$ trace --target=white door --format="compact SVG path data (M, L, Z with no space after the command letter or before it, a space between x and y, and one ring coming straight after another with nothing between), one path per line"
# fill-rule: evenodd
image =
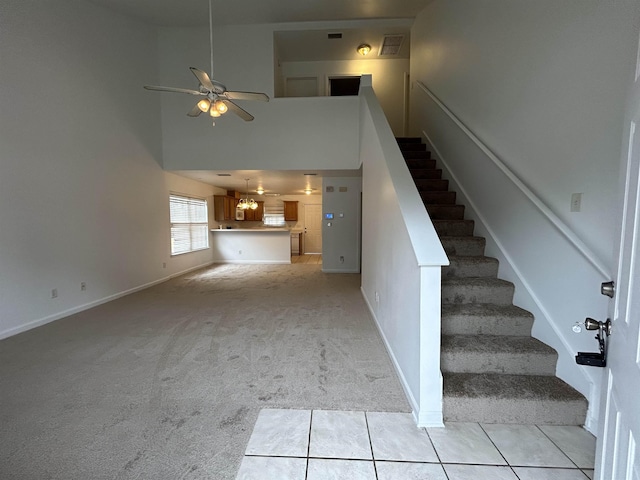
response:
M312 204L304 204L304 235L303 246L305 254L318 254L322 253L322 205Z
M640 65L638 65L636 77L628 98L625 135L627 147L623 153L622 175L626 173L623 192L624 198L619 245L614 258L618 259L615 296L611 304L612 332L608 352L607 366L603 380L603 400L600 412L600 428L597 451L598 455L596 477L601 480L640 480L640 331L640 233L639 166L640 162Z

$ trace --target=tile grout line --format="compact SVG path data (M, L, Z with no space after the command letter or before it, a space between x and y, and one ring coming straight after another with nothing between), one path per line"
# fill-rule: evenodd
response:
M497 451L504 460L509 468L517 479L519 480L520 478L515 471L513 467L510 463L506 458L503 453L483 427L481 423L477 422L478 425L486 436Z
M442 461L440 456L434 443L426 427L422 427L421 429L425 432L433 449L439 464L447 480L450 480L447 472ZM445 427L442 428L446 428L446 425Z
M540 427L539 425L535 425L538 430L557 448L561 451L564 456L568 458L571 463L577 468L580 469L576 462L574 462L556 442L554 442L552 438L547 435Z
M377 472L375 455L374 455L372 443L371 435L369 427L367 412L366 411L362 413L364 413L366 428L367 428L367 432L371 454L372 462L374 470L375 479L378 480L378 476Z
M308 437L307 454L306 459L305 476L305 480L307 480L309 465L310 446L311 440L312 425L313 419L313 414L314 410L312 409L311 408L310 413L309 430Z

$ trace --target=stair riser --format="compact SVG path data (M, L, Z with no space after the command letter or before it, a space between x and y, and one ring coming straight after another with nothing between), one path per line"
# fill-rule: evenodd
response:
M406 163L409 169L435 169L436 164L434 159L406 159Z
M541 401L534 399L519 399L515 401L511 399L487 398L449 397L445 395L443 399L443 414L445 422L469 422L511 424L544 425L583 425L586 415L586 401Z
M400 150L404 153L406 152L413 151L426 151L426 145L421 143L402 143L404 144L399 145Z
M419 192L425 206L437 204L438 205L451 205L455 204L456 196L455 192L445 191L441 191L437 192Z
M450 238L443 237L441 241L447 255L466 256L479 256L484 254L485 246L486 242L484 238L480 237L472 237Z
M430 218L435 219L441 219L445 220L449 219L456 220L462 220L464 217L464 211L465 209L463 205L427 205L426 207L429 214Z
M498 273L498 262L488 259L484 262L471 264L457 263L454 258L450 257L450 266L442 267L442 277L457 277L468 278L473 277L492 278L496 278Z
M445 236L473 236L474 225L473 221L444 221L434 220L433 223L437 233L440 237Z
M410 172L414 179L441 179L442 173L442 169L411 169Z
M410 150L406 151L402 151L402 155L406 160L409 159L430 159L431 157L431 153L427 151L419 150Z
M428 191L448 191L448 180L438 179L416 179L415 182L417 188L419 192Z
M419 137L397 137L396 139L400 147L405 144L410 143L422 143L422 139Z
M517 353L473 352L449 351L443 350L441 356L441 368L443 372L462 373L489 373L523 375L555 375L557 354Z
M450 285L442 284L442 304L492 303L498 305L510 305L513 299L514 289L512 285L492 286L480 286L476 285L472 286Z
M514 336L526 336L530 335L533 322L532 318L518 318L486 317L455 315L443 315L441 320L442 324L441 330L443 335L491 335Z

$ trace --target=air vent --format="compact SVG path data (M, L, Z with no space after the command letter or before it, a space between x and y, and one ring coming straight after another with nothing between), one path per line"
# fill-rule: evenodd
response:
M305 173L302 175L309 176L315 176L318 174L316 173Z
M217 176L222 177L230 177L231 175L232 174L224 173L221 173L217 174Z
M330 39L341 39L342 37L342 33L328 33L327 38Z
M385 35L383 38L382 44L379 51L379 56L395 56L399 54L402 44L404 40L404 35Z

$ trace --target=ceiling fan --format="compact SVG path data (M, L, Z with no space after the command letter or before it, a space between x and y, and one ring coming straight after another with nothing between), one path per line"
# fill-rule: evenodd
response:
M150 90L189 94L204 97L186 114L191 117L196 117L203 113L208 112L210 116L216 118L229 111L233 112L245 121L251 121L255 119L251 114L232 101L235 100L245 100L269 102L269 96L264 93L237 91L233 91L227 90L226 86L219 82L213 79L213 40L212 17L212 2L209 0L209 17L211 68L211 77L205 72L194 67L190 67L191 72L195 75L199 82L199 86L198 90L173 87L146 85L143 88ZM215 120L213 123L215 127Z

